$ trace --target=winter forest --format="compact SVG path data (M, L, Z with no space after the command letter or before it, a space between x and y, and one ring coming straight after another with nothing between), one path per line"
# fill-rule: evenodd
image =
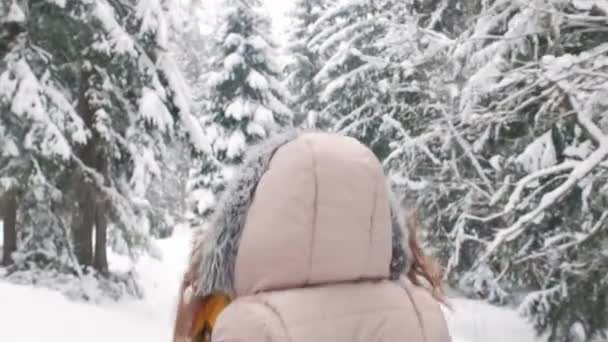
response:
M573 342L608 340L608 0L287 0L280 27L269 0L0 0L0 247L1 252L0 282L53 289L73 301L95 302L100 299L146 298L143 281L135 266L113 267L113 259L132 266L144 257L163 258L158 242L172 237L178 228L204 225L248 147L286 129L296 128L338 132L358 138L378 155L404 207L416 212L425 246L445 267L445 283L460 296L516 310L542 341Z

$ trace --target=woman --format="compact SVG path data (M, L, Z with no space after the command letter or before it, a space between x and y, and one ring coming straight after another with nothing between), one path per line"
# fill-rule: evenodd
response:
M450 337L438 302L441 298L440 274L423 254L414 235L407 229L392 198L380 163L370 150L352 138L321 133L283 135L262 145L248 158L219 203L208 231L197 232L188 271L184 279L176 323L175 341L238 342L242 341L341 342L371 341L450 342Z

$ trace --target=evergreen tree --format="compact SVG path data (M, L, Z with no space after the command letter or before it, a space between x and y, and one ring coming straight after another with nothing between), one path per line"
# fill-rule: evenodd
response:
M419 27L442 33L452 38L456 38L470 27L475 15L480 13L484 0L414 0L412 3L412 9L417 15L417 20Z
M554 341L589 340L602 335L607 325L604 301L606 297L606 259L601 246L606 245L608 218L605 208L608 119L605 100L606 36L601 34L607 9L600 2L538 1L532 6L522 3L498 1L419 1L399 3L388 1L342 1L318 18L310 44L320 53L324 66L315 79L321 88L322 111L331 129L358 136L373 147L403 195L404 204L418 208L429 244L447 265L448 281L468 294L501 303L516 302L540 332L547 332Z
M402 82L418 82L423 75L412 65L402 59L422 59L423 55L413 56L421 50L413 42L419 39L410 5L405 2L381 1L341 1L336 3L319 18L313 27L313 37L309 43L313 50L321 56L323 67L315 76L314 81L319 88L319 98L321 102L321 108L316 121L319 127L355 136L370 145L381 159L388 158L392 152L391 142L403 134L393 127L396 121L408 115L405 107L416 107L410 104L421 91L415 86L402 86ZM399 50L399 45L408 47ZM406 35L400 37L395 32Z
M74 267L74 259L70 264L67 234L57 214L61 191L57 185L66 179L61 176L72 153L71 146L86 141L87 132L83 122L62 92L62 85L53 77L52 70L45 69L49 56L46 51L31 44L32 33L29 29L28 12L13 1L3 2L8 10L1 12L7 16L2 19L2 46L7 49L2 51L2 68L0 76L2 87L0 91L0 139L3 143L0 158L0 196L5 204L3 209L5 222L4 233L9 242L4 251L4 264L28 268L30 263L51 265L59 269Z
M606 297L605 257L600 246L606 243L607 212L596 204L605 203L606 175L606 136L604 95L607 83L601 74L605 72L604 63L594 64L589 57L602 61L607 58L602 25L596 24L607 13L600 5L540 0L533 6L519 3L485 1L477 7L479 12L457 40L446 40L449 61L438 75L419 65L428 74L425 82L431 95L419 103L418 116L402 121L410 138L395 144L393 178L402 182L408 202L420 209L425 225L430 228L431 245L439 249L446 262L449 281L473 296L480 296L495 302L518 302L522 312L529 316L539 332L547 332L553 341L571 341L572 331L583 330L583 340L601 336L606 327L605 307L597 304ZM428 31L426 20L416 23ZM515 294L528 293L521 302ZM428 45L428 35L418 42ZM457 30L446 35L458 36Z
M377 73L377 69L366 63L365 56L377 56L378 52L373 45L373 39L382 35L375 25L376 13L370 1L343 1L335 4L315 23L313 37L309 43L315 53L322 57L323 67L315 76L314 81L320 87L319 98L321 102L321 110L317 118L320 128L334 130L361 137L366 134L360 132L367 126L360 124L374 118L374 103L377 97L375 93L377 89L373 84L378 80L373 78Z
M287 84L293 97L292 105L295 110L295 125L313 127L317 126L316 118L320 109L319 92L318 85L314 82L314 78L321 69L322 63L320 56L310 44L313 34L314 25L323 13L329 8L331 1L325 0L298 0L294 5L294 9L291 13L292 26L288 48L292 61L287 67Z
M195 203L195 213L200 217L205 217L210 213L217 194L221 192L230 176L233 167L241 162L244 151L247 145L265 138L283 127L292 125L292 112L285 104L288 94L279 81L280 71L276 59L278 55L277 49L271 40L269 19L260 10L259 1L227 0L222 3L222 12L218 21L217 36L214 47L215 52L208 77L209 93L208 113L203 120L207 135L212 144L212 153L203 156L200 168L193 176L193 187L192 196Z
M607 107L604 99L608 82L595 72L606 73L604 61L608 58L603 25L596 23L605 18L608 8L576 2L543 1L531 6L511 3L487 2L469 36L476 37L496 35L501 39L465 42L455 50L456 71L464 75L467 80L462 89L451 120L462 129L462 139L470 143L469 159L480 180L480 194L487 193L491 197L475 196L477 204L468 206L459 219L457 239L472 241L464 232L484 241L481 245L473 245L469 251L478 249L481 254L475 261L464 259L452 265L468 265L464 278L466 285L485 284L481 289L482 295L503 297L522 289L530 291L521 304L522 311L530 316L540 332L549 332L552 340L569 341L572 326L581 325L588 339L603 335L608 324L605 306L597 306L606 298L608 287L604 276L608 260L601 250L607 240L608 214L598 203L605 202L607 170L600 165L608 158L608 133L602 123ZM490 224L495 230L487 230Z
M190 113L190 104L184 83L171 57L166 51L170 30L165 4L158 0L122 1L92 1L77 0L53 1L31 0L21 7L12 1L10 14L24 22L22 33L16 36L4 35L3 45L12 48L3 57L0 128L0 137L3 142L0 164L2 195L17 193L19 208L17 218L18 244L10 274L15 275L20 270L49 269L49 265L58 270L82 274L81 268L88 266L103 274L108 274L106 247L127 246L131 256L148 247L149 227L142 227L141 222L155 207L148 203L149 187L160 175L168 143L180 135L187 135L194 150L202 151L206 148L199 126Z

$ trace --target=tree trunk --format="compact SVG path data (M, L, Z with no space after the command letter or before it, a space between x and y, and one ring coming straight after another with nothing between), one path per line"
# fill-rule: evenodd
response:
M3 223L3 239L4 243L3 248L2 265L6 266L13 263L12 254L16 251L17 247L16 219L17 215L17 200L15 191L10 191L5 194L0 202L0 213L2 213Z
M98 271L103 274L108 274L109 268L108 269L107 252L106 254L107 246L107 225L108 221L107 216L107 205L103 202L99 203L96 211L95 222L95 245L94 268Z
M92 193L92 185L88 184L85 184L80 191L81 191L78 202L78 213L76 216L74 234L74 250L78 261L81 266L93 266L93 253L92 238L93 228L95 221L95 202Z
M75 188L78 206L73 223L74 252L78 261L81 266L93 266L93 250L92 239L93 229L96 218L96 206L95 185L89 175L83 173L78 175L78 180ZM93 85L94 70L89 67L83 67L81 71L78 100L76 107L77 112L82 118L86 126L93 131L93 135L77 154L85 165L94 169L96 160L96 148L99 138L94 128L95 120L95 111L91 107L87 97L87 93Z

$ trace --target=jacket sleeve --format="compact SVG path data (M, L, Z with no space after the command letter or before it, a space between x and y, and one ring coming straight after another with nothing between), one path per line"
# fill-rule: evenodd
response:
M273 311L264 304L260 302L249 300L237 300L228 306L219 316L212 333L212 342L279 342L287 340L281 338L283 330L279 319Z

